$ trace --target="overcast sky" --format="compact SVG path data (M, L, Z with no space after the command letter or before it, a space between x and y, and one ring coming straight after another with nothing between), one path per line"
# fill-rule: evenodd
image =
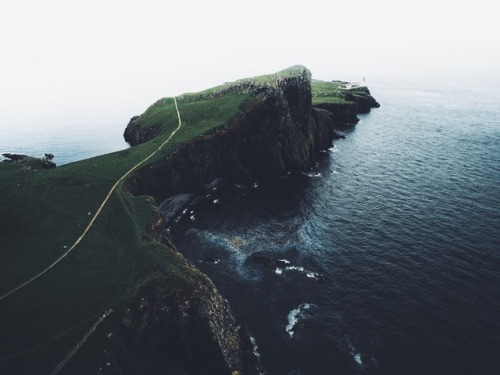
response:
M444 74L449 75L471 74L500 75L500 29L492 0L459 1L422 0L409 2L380 0L334 1L223 1L85 0L4 0L0 6L0 119L52 116L57 112L109 114L120 113L129 116L140 113L157 98L199 90L239 78L274 72L292 65L303 64L311 70L314 78L356 80L373 77L420 77ZM6 126L5 121L0 121L0 128Z

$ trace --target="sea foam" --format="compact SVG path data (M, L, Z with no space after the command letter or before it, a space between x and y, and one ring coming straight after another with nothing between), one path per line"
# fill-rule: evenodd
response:
M285 329L288 334L292 339L295 332L295 328L298 323L302 320L307 319L307 311L310 310L313 305L309 303L304 303L300 305L295 309L291 310L288 315L288 323Z

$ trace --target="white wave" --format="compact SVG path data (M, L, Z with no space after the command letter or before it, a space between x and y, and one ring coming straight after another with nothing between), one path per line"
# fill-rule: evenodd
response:
M258 346L254 337L250 335L250 340L252 344L253 348L253 354L254 354L256 358L260 359L261 357L260 353L258 351Z
M346 339L348 346L350 350L350 354L351 354L354 360L359 366L363 366L362 358L361 353L357 350L355 348L348 337Z
M260 185L256 182L254 182L254 183L250 185L246 185L236 184L234 186L239 189L249 189L249 188L253 189L257 189L259 186Z
M355 353L353 356L354 360L360 365L362 366L363 364L361 358L361 354L359 353Z
M226 263L226 257L241 277L247 280L255 279L255 275L248 271L245 265L246 260L248 255L245 250L246 245L248 241L243 237L238 236L232 237L228 237L224 234L205 230L199 230L195 228L190 228L184 233L187 235L196 237L202 244L206 244L211 248L215 248L223 252L224 256L219 252L216 253L218 257L223 257L222 262Z
M312 305L308 303L304 303L300 305L295 309L291 310L288 315L288 323L285 329L291 338L293 338L294 332L295 334L294 329L297 324L299 321L307 318L306 312L310 309Z
M308 278L313 279L322 280L326 279L324 275L320 273L308 270L301 266L288 265L284 267L276 267L274 270L275 274L280 275L282 275L284 271L285 272L290 272L294 271L303 274ZM289 260L283 259L278 259L277 262L281 262L285 264L291 264Z
M214 205L215 204L218 204L220 201L220 199L217 199L213 200Z
M317 178L322 177L322 174L318 172L303 172L302 174L305 176L312 178Z
M303 267L299 266L289 266L285 267L285 270L289 271L293 270L298 271L303 273L306 270Z
M198 260L198 263L205 263L214 264L218 264L220 263L220 259L216 259L211 257L208 257L202 260Z
M291 262L289 260L285 259L279 259L276 261L281 262L285 264L290 264Z

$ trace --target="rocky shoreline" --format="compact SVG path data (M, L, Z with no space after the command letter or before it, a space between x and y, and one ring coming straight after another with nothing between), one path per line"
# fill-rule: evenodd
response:
M240 88L257 96L258 100L235 120L215 130L181 145L172 155L136 172L127 182L126 189L134 195L148 195L153 197L159 206L167 197L178 196L169 202L156 227L151 230L153 238L175 249L166 229L168 224L175 216L170 211L183 210L194 195L203 193L220 179L246 184L258 176L269 174L277 175L309 170L321 150L331 147L333 140L339 137L334 129L358 123L357 114L367 112L378 104L366 88L362 89L366 96L353 96L348 103L312 105L311 73L303 67L300 73L288 78L279 78L273 86L240 85L212 95L225 95L237 93ZM163 284L161 275L149 277L149 282L143 285L129 306L117 321L116 336L121 337L114 363L124 363L120 368L123 373L137 373L151 366L150 357L156 358L156 369L175 368L178 374L259 374L257 358L253 352L249 334L244 328L238 326L231 314L229 307L208 278L196 270L199 277L192 283L180 284L174 288ZM133 145L147 142L155 136L155 131L135 127L135 116L126 128L125 139ZM183 256L179 254L180 261L191 267ZM182 97L178 101L182 109ZM170 275L167 283L173 283ZM125 353L136 353L131 357ZM125 368L135 368L131 372Z

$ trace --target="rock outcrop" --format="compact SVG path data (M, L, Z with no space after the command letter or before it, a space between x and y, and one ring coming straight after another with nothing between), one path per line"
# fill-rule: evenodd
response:
M344 96L345 100L351 101L356 103L358 108L359 113L367 113L373 108L377 108L381 106L370 93L369 89L365 86L361 86L354 89L352 93L347 92Z
M36 170L37 169L48 169L55 168L56 164L52 160L54 156L53 154L47 154L42 158L37 158L31 157L27 155L11 153L4 153L1 155L8 159L3 161L7 162L18 163L20 164L23 163L27 165L28 168Z
M231 316L227 303L220 295L211 281L198 271L194 271L195 280L185 280L166 275L158 267L147 276L149 280L139 289L134 297L127 301L125 307L116 312L101 334L100 352L91 354L94 359L91 363L82 363L80 359L69 363L64 372L68 374L84 370L88 373L101 373L104 368L108 374L131 374L228 375L258 375L257 359L253 353L253 345L245 329L235 324L235 319ZM173 285L172 280L178 280Z
M304 68L300 73L290 77L278 77L274 85L250 86L251 90L257 93L258 100L240 116L224 126L184 144L167 159L161 160L152 165L137 172L128 182L128 188L135 195L152 195L159 201L170 195L189 192L198 192L217 177L228 178L236 182L247 182L258 175L269 174L282 174L289 171L303 171L311 167L318 152L331 146L335 135L333 126L335 114L331 112L313 108L311 98L311 79L310 72ZM129 137L134 139L134 144L148 141L151 137L146 133L141 137L140 128L134 133L133 126L129 125Z
M236 371L240 374L257 374L257 360L253 354L253 347L248 334L238 325L230 314L227 304L207 277L198 273L197 281L177 285L173 287L167 283L163 283L161 278L156 278L143 286L129 309L122 312L115 327L117 345L112 348L123 373L142 373L145 368L158 373L168 373L164 370L169 367L181 368L188 374L213 374L230 375Z
M247 183L257 176L307 170L312 166L319 151L329 148L336 137L335 125L357 122L357 114L367 106L376 106L373 102L357 99L344 105L324 105L314 108L311 99L311 74L307 69L298 67L293 75L277 76L272 84L258 84L244 81L198 97L203 99L243 93L255 96L257 100L229 123L183 144L167 158L157 161L134 173L127 181L126 187L133 195L151 195L159 202L172 195L202 192L214 180L221 178L240 183ZM196 270L197 277L189 283L180 282L172 287L172 275L168 277L169 285L163 284L161 275L144 284L126 310L122 312L114 329L118 342L108 350L114 355L114 361L121 364L120 369L130 368L136 370L127 373L138 373L145 370L151 373L170 373L159 370L170 368L173 374L257 374L257 364L248 335L232 318L227 305L210 280ZM134 145L149 141L159 133L159 128L139 128L132 118L125 133L126 140ZM175 248L159 224L152 232L152 236ZM186 99L177 98L182 109L182 100L195 100L192 96Z
M351 126L359 122L359 118L356 116L360 113L358 104L354 102L347 102L345 103L325 103L317 104L316 108L324 110L328 112L332 115L332 123L334 128L337 129L342 128L347 126Z

